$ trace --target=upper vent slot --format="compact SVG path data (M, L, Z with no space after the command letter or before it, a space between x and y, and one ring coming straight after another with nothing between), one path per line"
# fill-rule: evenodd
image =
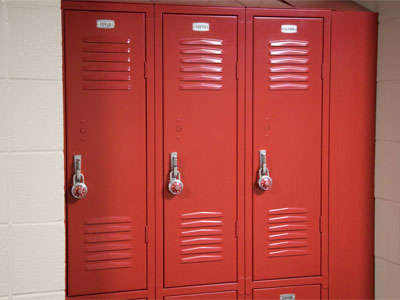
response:
M131 72L131 50L131 38L111 36L113 37L96 36L98 37L87 37L83 38L82 53L82 61L85 62L83 66L83 73L82 77L84 90L132 90L131 79L132 79ZM96 80L96 84L92 82Z
M308 41L294 40L276 40L274 41L270 41L270 43L269 43L271 47L285 47L292 46L301 47L305 47L309 45L309 43Z
M309 41L297 40L272 40L267 44L269 56L268 60L269 82L268 86L270 90L284 90L288 91L293 90L308 90L309 86L309 74L295 74L298 73L310 73L310 45ZM281 73L276 75L275 73Z
M182 39L180 40L180 44L185 45L207 45L222 46L223 44L223 40L216 39L198 38L189 38L187 39Z
M215 54L219 55L223 53L223 50L218 48L194 47L192 48L181 48L181 50L180 52L184 54Z
M87 37L83 38L83 42L86 43L105 43L126 44L130 44L131 42L131 38L112 36L94 36L92 37Z
M180 90L219 90L223 89L223 47L223 40L200 38L194 39L181 39L179 44L187 46L180 47L179 51L181 55L179 59L180 63L180 85ZM214 72L222 73L217 75L208 73L216 73ZM196 72L196 74L188 74L188 72ZM217 81L219 83L209 83Z
M96 44L92 45L93 44L86 46L83 47L83 52L103 53L129 53L131 52L131 48L129 46L121 44Z
M270 49L269 53L273 56L288 55L307 55L309 54L309 50L307 49L299 49L291 48L293 49L288 48L284 48L286 49Z

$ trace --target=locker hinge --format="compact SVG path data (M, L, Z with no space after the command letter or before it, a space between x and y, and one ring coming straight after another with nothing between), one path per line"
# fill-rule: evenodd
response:
M238 221L235 221L235 236L237 239L239 235L238 228Z
M321 215L319 218L319 230L321 234L322 232L323 226L322 217Z
M144 78L147 79L148 75L148 65L146 60L144 63Z
M149 235L148 230L148 226L145 226L145 243L147 244L149 241L149 237L148 239Z
M235 68L236 76L237 81L239 78L238 66L238 62L236 62Z

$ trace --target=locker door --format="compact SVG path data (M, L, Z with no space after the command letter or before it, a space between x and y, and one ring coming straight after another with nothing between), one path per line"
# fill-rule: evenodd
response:
M164 280L166 287L231 282L237 280L237 247L235 233L235 223L237 215L237 88L235 69L237 58L237 18L233 16L181 15L165 14L163 18L164 116L164 176L165 180L164 199ZM178 167L184 186L183 192L175 197L168 190L171 151L177 153Z
M166 300L233 300L237 299L237 292L233 291L228 291L226 292L220 292L208 293L196 294L186 295L174 296L170 296L163 298Z
M132 13L65 11L66 100L66 128L67 140L66 145L68 240L68 296L76 295L142 289L146 289L146 246L145 241L146 207L146 101L144 72L145 50L145 16L141 13ZM74 173L74 156L78 154L82 155L81 165L88 191L87 197L78 200L72 197L70 190Z
M253 155L253 280L320 275L320 244L321 240L319 226L321 211L321 138L322 83L321 76L323 29L323 19L281 18L256 17L254 23L254 68ZM266 150L266 161L273 186L267 192L258 187L258 172L260 168L260 150Z
M269 299L274 300L302 300L321 299L321 292L320 285L311 285L307 286L303 286L283 287L260 289L255 289L253 293L253 300L265 300Z

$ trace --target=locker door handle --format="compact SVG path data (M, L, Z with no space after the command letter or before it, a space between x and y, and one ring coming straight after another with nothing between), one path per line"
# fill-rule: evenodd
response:
M80 155L74 155L74 166L75 172L73 176L73 184L71 188L71 193L73 197L77 199L81 199L85 197L87 195L88 189L85 183L84 175L82 174L81 170L81 166L82 156Z
M260 150L259 152L260 168L258 174L258 185L261 189L266 191L270 189L272 186L272 179L269 175L269 169L267 168L266 159L266 150Z
M171 194L176 195L182 193L183 189L183 183L181 180L181 176L179 170L178 172L177 159L177 152L171 152L170 155L171 167L170 178L168 188Z

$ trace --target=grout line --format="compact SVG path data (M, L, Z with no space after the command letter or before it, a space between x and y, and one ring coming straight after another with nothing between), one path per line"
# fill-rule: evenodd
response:
M60 8L60 1L52 0L54 1L42 0L2 0L5 4L6 2L8 6L12 8Z
M28 295L26 296L33 295L37 296L40 295L45 295L49 294L58 293L60 292L65 293L65 290L62 290L58 289L56 290L44 291L24 293L15 293L14 296L19 295L17 296L21 296Z
M392 143L400 143L400 141L396 140L389 139L379 138L374 139L376 140L376 142Z
M21 222L16 222L8 223L11 225L34 225L32 226L41 225L55 225L64 224L64 220L62 219L55 221L39 221Z
M400 79L378 79L377 82L377 84L382 83L399 83L400 85Z
M385 258L379 256L375 254L375 258L378 258L385 261L385 262L398 266L400 266L400 263L396 262L394 262Z
M49 82L47 83L54 82L62 82L62 80L61 78L57 79L47 78L49 79L45 78L41 79L42 78L25 78L9 77L9 80L12 81L30 81L45 82Z
M380 200L393 203L400 206L400 202L398 200L388 199L384 197L376 196L375 197L375 203L378 200Z
M34 150L12 150L11 149L10 154L38 154L42 153L53 154L59 153L64 151L62 149L48 150L36 150L32 149Z
M387 25L385 24L393 21L397 21L400 20L400 17L389 17L391 18L387 18L383 19L379 18L379 25ZM378 11L377 11L378 13L380 12ZM395 2L394 0L393 2Z

